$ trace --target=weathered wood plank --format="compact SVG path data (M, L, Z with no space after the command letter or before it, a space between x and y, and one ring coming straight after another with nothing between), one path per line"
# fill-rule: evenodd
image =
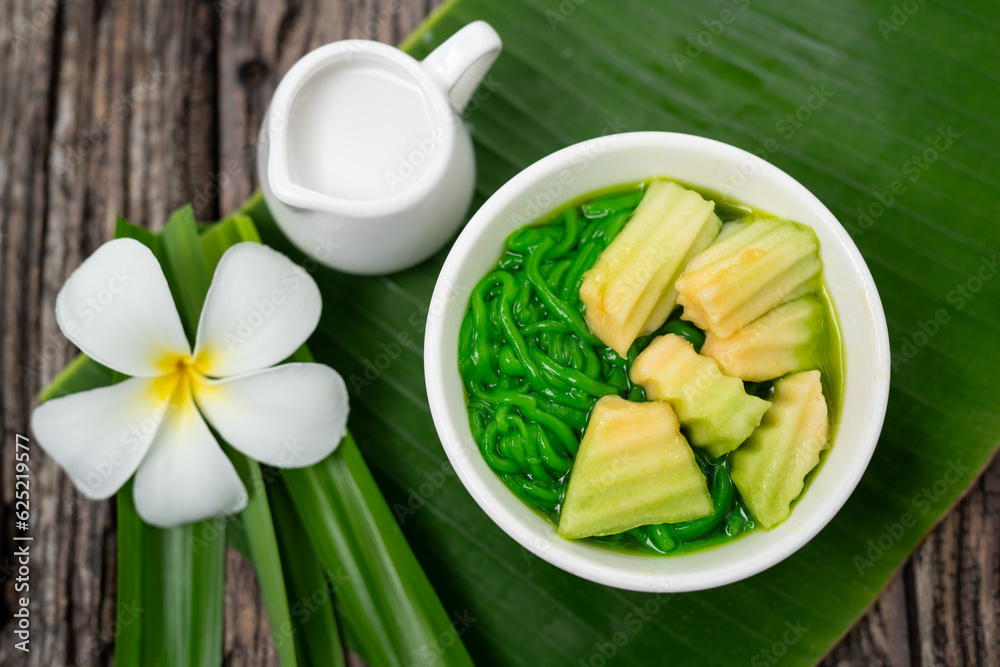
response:
M324 43L347 37L399 42L439 0L186 0L177 2L12 0L0 4L0 318L0 378L4 389L0 398L0 504L3 508L0 541L8 545L13 534L13 436L27 431L33 398L75 352L58 331L54 316L54 297L67 276L98 245L111 237L116 213L156 229L175 208L191 200L200 219L209 220L236 207L255 187L256 136L269 98L283 73L304 53ZM1000 462L995 462L958 508L931 535L871 609L825 661L824 665L999 665L1000 654ZM13 650L8 620L14 596L9 557L0 556L0 633L0 665L109 665L116 631L114 521L112 504L84 501L55 465L34 448L32 455L33 651L27 656ZM266 615L251 566L235 552L227 554L225 665L277 665Z
M1000 529L1000 504L998 496L999 467L996 460L955 511L951 512L917 551L912 560L915 583L914 615L917 623L910 629L918 639L921 664L955 666L1000 664L997 635L1000 606L1000 586L997 536Z
M59 333L54 320L54 298L70 271L113 232L115 213L124 212L141 224L160 225L167 212L189 200L190 183L204 181L215 159L214 14L206 3L167 4L146 7L140 2L5 3L0 25L3 77L0 83L0 152L3 300L3 428L5 443L17 432L25 433L34 397L74 353ZM7 627L0 645L0 664L63 665L109 665L115 633L113 504L83 501L56 466L36 450L32 462L33 484L32 653L14 654ZM11 509L12 449L4 445L1 487L5 518ZM9 544L11 523L3 522L4 544ZM4 601L15 597L7 581Z
M905 573L900 571L882 593L871 609L831 653L822 664L828 667L852 665L866 665L890 667L907 667L912 664L907 627Z
M48 354L42 343L53 331L44 306L51 301L48 287L53 276L47 260L59 261L65 252L48 255L52 244L47 242L46 222L50 214L47 173L53 130L55 96L52 90L58 79L62 35L60 9L29 2L5 3L0 18L0 32L4 36L0 86L0 186L2 270L2 383L3 461L0 491L6 520L0 530L6 558L13 533L13 461L15 433L27 434L27 417L35 392L50 375L52 367L61 365L70 351L58 345ZM56 466L33 448L31 460L32 506L30 516L33 560L30 610L35 632L30 664L65 664L73 648L73 624L69 622L75 548L87 542L107 511L101 506L86 508L80 517L72 504L60 502L67 483ZM7 626L0 647L0 664L29 663L15 649ZM91 572L101 572L101 556L86 548L82 566ZM12 581L5 581L5 610L15 598ZM84 523L75 535L69 530L79 517Z

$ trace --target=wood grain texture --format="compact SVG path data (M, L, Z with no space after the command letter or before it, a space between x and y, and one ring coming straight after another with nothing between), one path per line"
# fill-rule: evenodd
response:
M10 0L0 4L0 371L3 389L0 399L0 504L3 508L0 565L0 665L111 665L115 631L114 505L83 500L53 462L32 448L32 652L27 656L13 649L10 618L15 598L12 578L14 435L26 434L35 395L75 354L59 332L54 319L54 297L67 276L92 251L112 235L116 213L156 229L174 208L191 201L200 219L208 220L234 208L255 189L256 134L269 98L280 78L302 54L328 41L350 37L396 43L416 26L439 0L186 0L178 2ZM823 665L1000 665L1000 462L995 461L961 504L932 533L865 616L824 661ZM277 665L269 628L252 567L234 551L227 555L225 665Z

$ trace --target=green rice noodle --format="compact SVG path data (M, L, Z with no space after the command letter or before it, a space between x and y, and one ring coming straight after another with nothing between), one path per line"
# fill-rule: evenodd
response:
M584 274L625 225L642 196L642 186L629 187L562 210L544 224L522 228L508 237L505 252L495 268L475 286L459 337L459 367L466 388L471 430L485 461L516 495L557 523L561 499L591 409L602 395L616 394L631 400L645 400L641 387L632 386L628 378L629 362L647 345L653 336L638 339L625 360L598 340L588 329L579 295ZM714 462L697 452L698 461L709 482L716 510L710 517L682 524L640 527L623 534L594 539L612 546L638 548L654 553L674 553L703 548L754 528L733 487L725 457ZM698 329L673 317L663 327L700 345L704 338Z

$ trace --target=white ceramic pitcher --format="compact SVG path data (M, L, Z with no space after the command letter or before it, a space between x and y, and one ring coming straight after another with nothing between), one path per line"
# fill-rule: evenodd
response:
M475 167L472 143L459 115L502 49L500 38L489 24L478 21L465 26L420 62L392 46L365 40L346 40L325 45L307 54L290 69L277 88L262 126L258 156L258 173L266 201L279 227L299 249L326 266L356 274L383 274L407 268L432 255L454 234L469 208L475 184Z

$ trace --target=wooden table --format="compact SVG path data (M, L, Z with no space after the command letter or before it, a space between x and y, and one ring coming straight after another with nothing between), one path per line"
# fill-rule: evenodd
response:
M59 0L6 0L0 7L0 300L3 388L0 417L3 432L0 540L7 554L13 531L14 435L26 434L35 395L75 354L58 331L54 316L55 294L71 271L113 233L115 214L155 227L175 208L192 201L199 219L210 220L234 208L255 189L254 143L261 116L278 80L297 58L321 44L351 36L398 43L440 0L265 0L181 0L170 2ZM833 651L824 665L1000 665L1000 543L1000 463L995 462L969 494L921 546L868 613ZM35 539L32 652L28 658L13 649L9 609L15 596L7 562L0 559L4 595L0 604L0 665L111 665L115 632L115 523L112 503L84 501L54 463L36 451L33 458L32 520ZM269 627L251 565L231 550L227 562L225 657L227 666L278 664L268 649Z

